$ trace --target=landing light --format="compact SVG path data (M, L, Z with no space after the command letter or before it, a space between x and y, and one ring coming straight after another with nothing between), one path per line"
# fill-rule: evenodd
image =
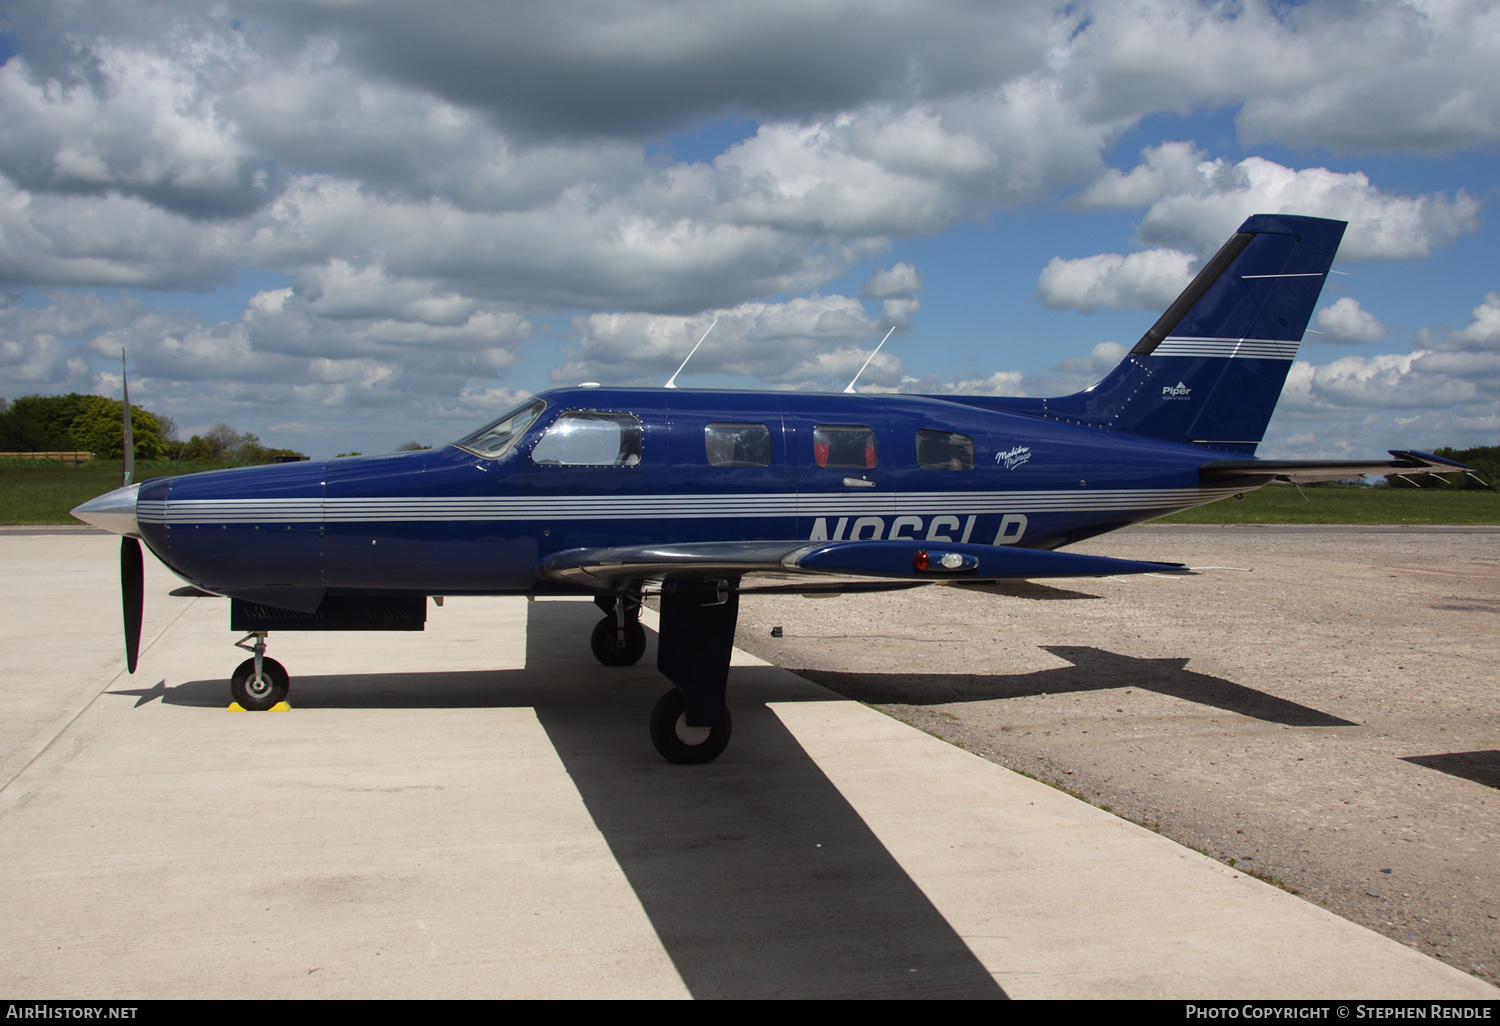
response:
M977 567L978 561L976 557L956 552L929 552L925 550L918 550L913 559L914 570L931 572L972 570Z

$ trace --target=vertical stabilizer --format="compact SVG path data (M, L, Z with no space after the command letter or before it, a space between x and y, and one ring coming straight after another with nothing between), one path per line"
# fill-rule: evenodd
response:
M1048 417L1251 455L1263 436L1345 230L1346 222L1290 215L1256 215L1248 218L1109 376L1081 393L1042 401L1038 410Z

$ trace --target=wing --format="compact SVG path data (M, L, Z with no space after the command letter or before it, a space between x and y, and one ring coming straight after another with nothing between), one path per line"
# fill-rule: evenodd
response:
M1471 467L1428 453L1394 450L1389 452L1394 459L1383 461L1315 461L1246 459L1214 461L1200 465L1200 483L1203 487L1243 484L1247 487L1255 487L1276 480L1301 483L1347 479L1367 474L1403 476L1421 474L1466 473L1478 479Z
M811 542L800 540L776 542L714 542L566 550L547 558L538 569L543 578L593 589L608 589L628 582L674 578L741 580L740 590L861 590L869 588L902 587L945 580L985 581L1058 577L1096 577L1146 573L1185 573L1182 564L1126 560L1046 550L943 542L926 544L916 540Z

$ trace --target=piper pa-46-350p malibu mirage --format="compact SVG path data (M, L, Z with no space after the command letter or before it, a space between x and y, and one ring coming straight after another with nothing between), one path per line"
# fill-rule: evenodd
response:
M288 694L287 670L265 655L267 633L276 630L422 630L429 595L592 595L605 614L592 633L592 651L605 665L633 665L647 644L638 617L643 595L660 595L658 668L673 685L650 717L652 742L673 763L708 762L725 750L732 723L724 695L741 592L853 592L944 581L986 581L1181 571L1182 567L1056 551L1064 545L1281 480L1329 480L1370 473L1466 472L1469 468L1428 454L1396 451L1389 460L1320 462L1254 459L1346 226L1344 222L1286 215L1250 216L1114 370L1083 392L1058 398L825 394L580 387L544 392L462 439L436 450L209 472L128 484L72 512L81 519L121 535L128 666L136 669L142 607L141 539L170 569L195 586L231 598L231 626L253 654L232 676L231 694L245 709L268 709Z

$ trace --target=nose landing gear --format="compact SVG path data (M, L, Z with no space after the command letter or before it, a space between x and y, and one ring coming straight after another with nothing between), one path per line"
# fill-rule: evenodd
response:
M595 596L595 604L606 613L593 630L590 641L593 654L600 663L607 666L631 666L638 662L645 650L646 638L644 629L639 622L641 599L639 592Z
M284 701L289 690L289 677L286 670L278 661L265 657L267 632L261 631L248 634L234 645L253 653L253 657L244 661L233 673L230 689L233 701L246 711L266 711ZM253 637L254 645L247 644Z

